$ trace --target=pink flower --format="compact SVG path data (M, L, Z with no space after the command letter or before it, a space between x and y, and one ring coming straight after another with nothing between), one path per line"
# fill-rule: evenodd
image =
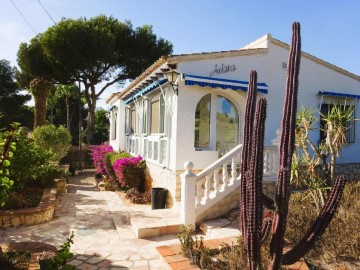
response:
M113 147L105 143L104 143L100 145L94 145L90 146L91 156L93 163L96 169L96 173L99 174L106 174L105 163L105 155L108 153L113 152Z
M146 165L141 156L137 156L139 157L128 157L119 159L113 164L113 168L117 177L117 179L123 188L126 184L126 180L137 178L142 173L145 168Z

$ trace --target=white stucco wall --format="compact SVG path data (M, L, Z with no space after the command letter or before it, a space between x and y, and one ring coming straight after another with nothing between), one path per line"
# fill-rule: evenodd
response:
M256 70L258 74L258 82L266 82L269 90L267 95L258 93L258 97L266 97L268 104L265 137L265 144L270 145L272 139L276 138L276 130L280 128L286 82L286 69L284 65L288 58L288 50L268 42L268 53L255 55L187 62L179 63L177 69L182 73L209 77L210 73L215 65L236 65L236 71L216 75L217 78L248 81L250 70ZM239 107L240 115L240 143L243 124L244 110L246 99L246 93L242 91L235 91L196 86L185 86L183 81L180 85L178 101L178 127L177 138L178 142L176 164L178 170L182 169L184 162L190 159L194 164L196 169L203 169L217 159L217 152L208 150L200 151L195 151L194 140L195 108L201 97L208 93L220 94L226 96ZM298 108L305 107L319 108L321 97L317 93L322 90L359 95L360 82L351 77L320 64L303 56L301 62L299 85ZM342 155L339 159L339 163L360 162L360 157L356 154L360 149L360 124L355 124L356 141L344 147ZM315 144L319 139L319 131L314 131L311 136ZM323 102L331 102L344 99L324 97ZM359 100L357 104L357 118L360 118ZM347 100L348 104L355 100ZM212 132L211 136L216 136Z
M326 91L358 95L360 94L360 82L353 78L329 68L314 61L303 55L301 62L299 80L298 110L303 106L307 108L311 107L315 110L318 110L321 102L321 95L317 95L319 91ZM270 43L269 50L269 61L266 62L274 68L269 69L269 94L267 98L269 106L268 113L269 122L266 129L273 133L275 124L280 122L280 117L282 113L282 108L283 98L286 80L286 70L281 71L282 67L281 62L287 62L288 50ZM360 150L360 129L359 122L355 122L355 143L351 143L343 148L342 156L339 158L338 163L360 163L360 156L357 154ZM347 99L347 104L352 104L357 105L356 117L360 118L359 100L353 99ZM323 97L323 103L332 103L336 100L344 102L345 98ZM313 142L317 143L319 139L319 131L315 130L311 135ZM276 128L280 128L278 123ZM267 141L269 135L267 131ZM319 127L319 121L316 126Z
M171 88L168 84L163 86L167 94L166 111L166 135L168 139L168 158L166 166L149 161L151 172L154 178L154 185L168 188L172 198L179 199L179 173L183 170L184 163L189 160L194 163L194 170L202 170L218 159L218 152L215 148L216 114L212 115L210 130L212 131L210 135L210 150L197 151L194 146L195 109L198 102L205 94L222 95L229 99L238 109L240 118L239 129L239 143L242 143L242 136L244 113L246 98L246 92L240 91L227 90L196 86L186 86L183 79L179 84L179 96L174 95ZM286 80L286 66L289 50L264 39L255 44L249 44L248 48L254 47L269 48L253 54L233 57L227 57L212 59L179 62L176 68L178 72L193 75L208 77L216 65L235 65L236 70L213 76L219 78L234 80L249 81L250 70L256 70L258 74L258 82L265 82L268 86L268 94L258 93L258 97L266 97L268 104L265 137L265 144L270 145L272 140L276 137L276 130L280 128ZM354 78L343 73L335 70L313 58L304 55L301 60L299 84L298 109L302 106L318 109L321 101L321 96L317 95L319 91L328 91L359 95L360 91L360 82ZM360 163L360 135L360 125L357 121L355 128L355 142L345 146L338 163ZM125 104L115 101L113 105L118 105L118 137L110 142L114 149L125 149ZM311 138L316 144L319 139L319 130L312 133ZM324 97L323 102L331 103L335 100L345 100L340 98ZM360 103L358 99L356 117L360 119ZM148 98L155 94L157 90L149 94ZM141 145L139 154L143 154ZM141 140L143 134L138 134ZM141 97L137 100L141 103ZM141 125L137 128L141 130Z

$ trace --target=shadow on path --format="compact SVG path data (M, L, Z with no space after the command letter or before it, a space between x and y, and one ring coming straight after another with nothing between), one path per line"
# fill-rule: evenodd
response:
M70 179L68 185L68 193L76 193L80 190L85 191L98 191L96 181L94 177L95 170L93 169L87 169L75 176L70 177Z

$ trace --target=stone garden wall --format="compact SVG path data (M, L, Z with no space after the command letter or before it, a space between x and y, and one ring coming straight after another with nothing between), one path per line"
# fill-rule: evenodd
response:
M346 177L348 181L360 181L360 163L349 163L345 164L337 164L335 168L335 173L338 174L344 174Z
M22 225L31 225L40 224L48 221L52 219L54 214L55 203L56 197L56 189L47 188L44 191L41 201L37 207L23 209L13 210L6 210L0 211L0 227L6 228L7 227L14 227Z

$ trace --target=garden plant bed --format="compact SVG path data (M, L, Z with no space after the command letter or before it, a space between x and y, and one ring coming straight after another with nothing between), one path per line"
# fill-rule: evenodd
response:
M39 205L35 207L27 208L12 210L0 210L0 227L14 227L22 225L29 225L40 224L48 221L52 219L53 217L55 205L56 195L56 189L52 188L45 188L42 196Z
M174 245L164 246L160 246L156 248L160 255L162 260L162 269L171 270L200 270L200 268L190 262L190 260L181 254L181 244L176 244ZM236 237L229 237L225 238L216 239L208 240L202 240L205 247L210 249L210 252L215 253L219 252L220 249L225 246L231 246L238 241ZM303 260L300 261L290 266L286 266L285 269L292 270L308 270L308 268Z
M0 248L1 247L3 252L16 251L26 251L30 253L31 254L31 258L30 263L28 270L35 270L39 269L39 265L37 261L37 256L41 254L44 251L49 251L56 252L57 250L55 246L48 244L40 242L18 242L14 243L6 243L0 244ZM0 269L4 269L1 266L0 264L0 268Z
M43 194L44 188L42 187L27 187L20 190L17 190L10 193L6 203L5 204L5 205L0 208L0 212L2 210L12 210L28 208L34 207L38 206L41 200Z

